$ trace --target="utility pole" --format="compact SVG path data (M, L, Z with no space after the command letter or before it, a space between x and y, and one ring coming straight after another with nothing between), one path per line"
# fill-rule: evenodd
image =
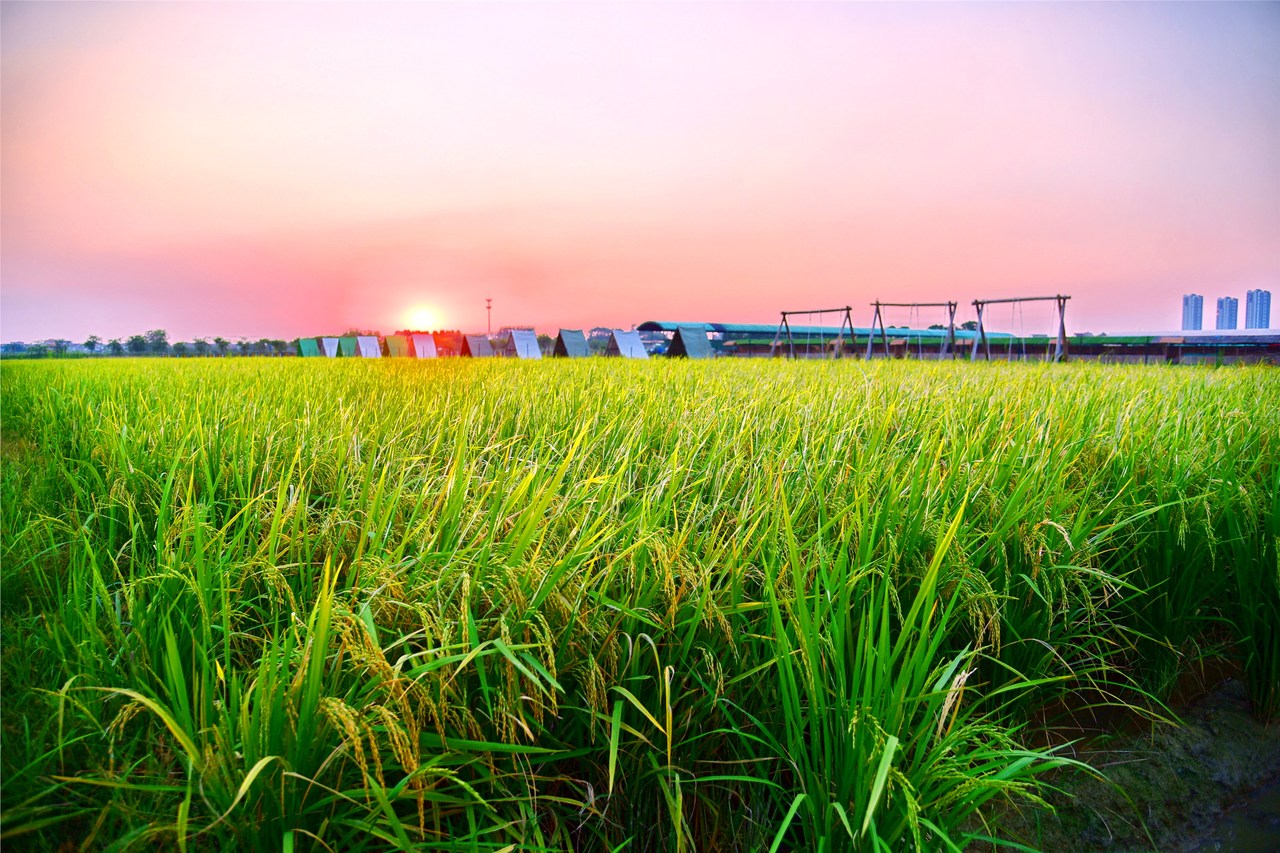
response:
M491 325L491 306L492 298L486 298L487 326L487 335L491 337L492 336Z

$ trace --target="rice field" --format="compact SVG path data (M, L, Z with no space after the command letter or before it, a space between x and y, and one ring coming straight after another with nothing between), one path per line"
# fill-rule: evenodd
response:
M1160 723L1179 676L1204 658L1223 657L1243 672L1258 717L1280 716L1280 375L1273 370L879 362L540 362L177 359L0 364L2 391L3 808L0 837L7 848L125 850L957 850L1000 842L1005 814L1038 806L1046 783L1075 764L1039 731L1055 710L1111 703Z

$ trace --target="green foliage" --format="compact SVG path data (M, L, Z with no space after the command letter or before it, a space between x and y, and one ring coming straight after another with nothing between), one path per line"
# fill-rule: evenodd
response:
M1028 719L1078 694L1142 706L1155 716L1177 672L1212 646L1238 656L1261 716L1277 713L1279 574L1280 384L1268 369L1204 371L1064 365L752 362L680 363L173 359L90 364L39 362L0 365L4 441L0 501L3 620L3 840L6 848L205 849L635 849L951 850L1000 834L999 803L1037 803L1041 773L1068 762L1029 745Z
M145 336L147 344L147 349L156 354L164 354L168 351L169 347L167 332L161 329L154 329L146 332Z

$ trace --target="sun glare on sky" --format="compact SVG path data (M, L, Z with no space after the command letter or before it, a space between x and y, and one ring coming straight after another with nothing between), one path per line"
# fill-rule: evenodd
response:
M420 331L437 330L441 328L440 321L440 316L436 309L426 305L415 305L406 312L405 317L409 329Z

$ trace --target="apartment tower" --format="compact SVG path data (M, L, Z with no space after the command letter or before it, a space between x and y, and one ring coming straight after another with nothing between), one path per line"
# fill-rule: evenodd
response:
M1246 297L1246 312L1245 329L1270 329L1270 306L1271 296L1270 291L1258 289L1248 291Z
M1218 298L1216 307L1215 330L1233 330L1237 329L1238 307L1238 299L1229 296Z
M1182 311L1182 330L1198 330L1202 329L1203 296L1193 293L1184 295Z

